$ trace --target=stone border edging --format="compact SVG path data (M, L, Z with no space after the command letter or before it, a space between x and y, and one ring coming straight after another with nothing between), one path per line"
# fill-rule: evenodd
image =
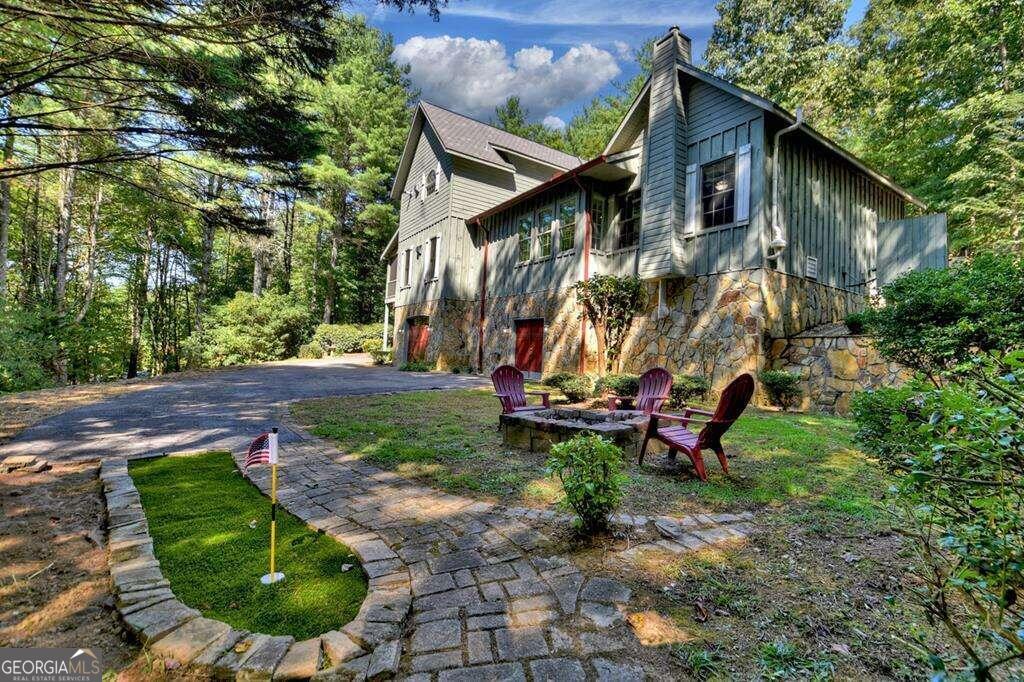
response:
M334 665L369 654L371 669L376 665L382 673L397 668L402 624L406 621L412 601L408 568L375 533L336 527L325 527L315 519L300 516L309 528L326 534L351 548L371 577L366 596L355 619L341 628L301 642L290 636L274 636L235 629L226 623L205 617L176 598L159 567L139 493L127 469L127 458L103 458L100 466L108 523L108 565L116 596L116 608L129 629L156 655L176 660L180 664L204 668L219 676L229 675L241 679L308 679L322 670L325 652Z

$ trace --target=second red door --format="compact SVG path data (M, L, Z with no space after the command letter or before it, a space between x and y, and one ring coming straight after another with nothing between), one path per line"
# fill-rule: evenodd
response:
M515 352L515 365L521 372L539 375L542 369L542 364L544 333L544 319L539 319L515 320L516 343Z

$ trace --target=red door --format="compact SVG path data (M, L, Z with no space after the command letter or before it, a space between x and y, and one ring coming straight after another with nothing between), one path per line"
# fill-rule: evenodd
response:
M530 319L528 320L516 320L515 325L516 336L515 367L526 373L540 374L542 367L542 363L544 332L544 319Z
M424 360L430 336L430 329L428 323L428 317L423 316L408 319L408 328L407 361L410 362Z

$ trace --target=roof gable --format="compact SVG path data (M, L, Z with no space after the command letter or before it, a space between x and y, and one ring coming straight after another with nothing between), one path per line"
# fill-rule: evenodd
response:
M751 104L781 119L789 125L795 124L797 120L795 116L770 100L718 77L681 60L677 60L676 66L678 70L687 76L710 85ZM836 154L880 184L892 190L909 202L925 208L925 204L911 193L898 185L889 177L873 169L837 144L805 123L801 123L800 128L814 142ZM637 96L623 120L604 150L605 155L614 154L625 150L634 138L638 129L646 125L648 110L650 79Z
M417 142L425 126L429 126L448 154L514 173L516 168L502 154L513 154L550 167L558 172L576 167L581 162L579 158L437 106L422 100L417 106L399 165L391 195L392 201L398 201L405 186Z

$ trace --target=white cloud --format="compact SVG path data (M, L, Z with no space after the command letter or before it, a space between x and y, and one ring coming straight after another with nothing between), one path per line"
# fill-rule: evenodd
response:
M468 115L486 118L492 114L495 107L512 95L518 95L533 117L540 117L570 102L591 96L621 72L614 56L607 51L586 43L572 47L556 60L550 49L535 45L518 51L510 58L500 41L446 36L436 37L414 36L395 48L394 56L395 62L411 65L410 78L426 99Z
M620 60L631 60L633 57L633 51L629 44L620 40L615 40L613 43L617 54Z
M628 26L659 27L664 30L673 25L678 25L684 30L711 26L717 16L713 3L703 0L652 0L625 2L618 0L543 0L515 3L515 9L509 9L508 5L514 3L504 3L482 0L478 2L452 3L442 12L452 15L470 16L527 25L594 26Z
M560 131L565 129L566 125L565 121L557 116L549 115L544 117L542 124L546 127L552 130Z

